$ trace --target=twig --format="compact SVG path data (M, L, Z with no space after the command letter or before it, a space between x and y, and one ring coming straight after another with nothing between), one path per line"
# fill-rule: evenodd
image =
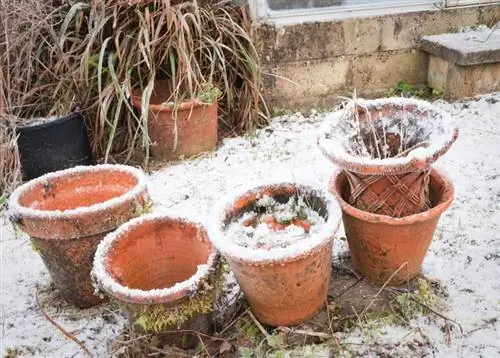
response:
M86 354L90 357L94 357L91 353L80 340L77 339L74 335L70 333L66 330L47 314L41 305L39 301L38 291L38 287L35 292L35 296L36 302L39 308L46 319L59 330L62 334L76 343L80 348Z
M321 338L326 339L332 338L332 335L324 332L318 332L303 330L297 329L293 329L283 326L279 326L281 327L277 327L277 330L281 332L293 334L303 335L308 336Z
M411 296L408 298L414 302L420 305L428 310L432 313L443 319L447 321L449 321L455 324L459 327L461 333L463 333L463 329L460 323L438 312L432 308L415 298Z
M363 316L373 304L374 303L376 299L385 288L392 279L401 269L407 265L407 264L406 260L396 271L392 273L390 277L389 277L378 291L370 302L364 309L361 314Z
M261 324L255 317L251 311L249 309L248 314L249 316L253 321L259 329L264 336L265 336L269 343L270 334L269 336L269 334Z
M401 157L406 155L410 152L418 148L428 146L429 144L429 142L428 141L424 141L419 143L399 153L395 156L393 157L396 158Z
M229 325L224 328L220 333L219 331L219 335L221 335L223 334L230 328L243 316L251 309L249 308L247 308L240 316L236 318L236 314L233 318L233 319Z

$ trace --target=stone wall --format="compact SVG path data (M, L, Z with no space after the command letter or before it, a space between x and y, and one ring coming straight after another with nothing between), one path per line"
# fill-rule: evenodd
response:
M500 19L500 6L487 6L452 10L409 13L368 18L347 19L343 21L308 23L278 27L262 24L256 25L256 45L261 56L264 69L264 90L270 108L290 108L294 109L327 108L339 102L337 96L344 96L356 89L360 96L371 97L385 92L401 80L414 85L425 85L427 77L428 56L419 49L421 36L457 31L460 27L494 23Z

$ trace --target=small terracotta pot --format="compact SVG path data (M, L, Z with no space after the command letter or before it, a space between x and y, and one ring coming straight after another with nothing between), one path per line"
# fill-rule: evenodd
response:
M207 104L196 100L193 100L181 103L177 108L162 103L169 97L159 81L151 97L148 109L148 131L152 144L151 150L154 157L163 160L176 160L189 157L204 152L213 150L217 143L218 119L218 103ZM137 109L142 110L141 100L141 96L132 96L132 103Z
M394 274L388 283L395 285L403 283L415 277L419 274L422 263L432 240L435 229L441 214L451 205L454 197L454 188L448 178L433 169L430 175L430 192L431 208L425 212L400 218L394 218L362 211L348 204L346 200L350 195L350 188L346 172L339 171L334 174L330 182L330 189L339 202L343 213L343 221L354 268L369 281L375 284L384 284Z
M228 261L235 276L255 315L261 322L273 326L286 326L295 325L314 316L325 303L331 274L332 252L333 239L340 222L340 211L338 206L329 195L308 185L292 183L279 183L277 184L256 184L227 199L215 213L210 230L210 238L215 246ZM326 222L323 230L285 248L261 249L252 249L239 246L226 237L225 230L226 226L253 208L256 201L266 195L285 203L289 198L298 193L303 193L308 203L312 203Z
M87 307L100 303L101 299L93 294L93 288L90 276L94 254L98 244L106 234L142 212L148 200L146 178L143 172L131 167L120 165L99 165L78 167L44 175L17 188L11 196L9 203L9 218L24 232L30 236L34 249L39 252L61 296L79 307Z
M454 126L450 115L430 103L420 100L400 98L387 98L374 100L357 100L349 104L343 109L332 114L321 128L318 144L326 157L346 171L351 189L351 196L346 198L348 203L361 210L394 217L402 217L426 211L429 207L429 176L432 164L449 149L458 137L458 129Z
M215 293L215 271L218 264L218 256L212 246L202 225L184 218L171 217L163 215L149 214L130 221L104 239L99 246L96 253L92 275L99 286L109 295L121 303L135 328L143 332L160 332L178 328L194 330L209 334L212 327L211 315Z

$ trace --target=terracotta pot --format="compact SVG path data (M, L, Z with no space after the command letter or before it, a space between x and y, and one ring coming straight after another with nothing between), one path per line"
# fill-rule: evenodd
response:
M318 141L319 146L326 157L346 171L351 189L351 195L346 201L360 210L395 217L402 217L426 211L429 207L429 176L432 164L452 146L458 135L458 130L448 114L430 103L421 100L398 98L386 98L375 100L358 100L347 105L343 110L333 113L325 122L321 129Z
M40 254L61 296L79 307L88 307L101 302L100 298L94 295L90 275L94 254L98 244L106 234L142 212L148 200L145 174L141 171L131 167L119 165L100 165L77 167L44 175L17 188L11 196L9 203L9 218L24 232L30 236L33 246Z
M121 303L135 328L143 332L160 332L178 328L194 330L209 334L211 329L211 315L215 293L215 271L218 264L218 256L212 246L202 225L184 218L171 217L163 215L149 214L130 221L104 239L99 246L96 253L92 275L99 286L108 294Z
M425 212L401 218L394 218L362 211L348 204L346 200L350 194L350 188L347 176L344 172L339 171L334 174L330 182L330 189L339 202L343 213L343 221L354 268L370 282L381 285L391 278L389 284L397 285L405 282L415 277L419 274L421 266L430 244L440 216L452 203L454 196L454 188L448 178L433 169L430 175L430 192L431 208Z
M217 102L209 104L194 100L181 103L177 108L163 104L167 97L165 89L161 87L161 82L160 82L151 97L148 109L148 130L152 145L151 150L154 157L163 160L176 160L186 158L204 152L213 150L217 143L218 117L218 106ZM142 110L141 101L141 96L132 96L132 103L137 109Z
M333 238L340 221L340 210L330 196L308 185L292 183L279 183L275 184L258 184L245 189L223 202L212 219L212 225L209 230L211 239L214 245L228 261L235 276L255 315L261 322L273 326L287 326L297 324L314 316L322 307L326 300L331 271ZM234 243L225 234L226 225L239 218L246 212L252 210L255 202L267 194L282 203L299 192L304 194L307 202L312 203L326 222L323 229L307 238L283 248L274 248L269 250L245 248Z

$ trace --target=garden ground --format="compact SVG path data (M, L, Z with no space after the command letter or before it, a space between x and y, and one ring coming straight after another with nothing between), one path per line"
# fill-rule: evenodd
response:
M338 322L334 325L321 323L319 330L312 321L292 332L283 329L275 331L256 325L244 307L228 324L233 323L217 341L219 351L235 351L244 356L330 356L380 356L491 357L500 356L500 227L500 132L498 125L500 114L500 92L454 103L439 101L435 103L452 114L461 130L458 141L436 165L452 178L456 189L456 198L452 206L442 217L422 269L424 279L418 280L411 291L390 289L381 292L361 281L349 269L348 249L341 230L338 234L334 246L335 261L329 307L315 319L320 320L327 313L326 322ZM155 203L154 211L190 215L196 212L202 220L207 220L214 205L221 196L250 181L271 178L283 180L306 180L325 187L334 168L320 153L316 146L317 129L327 114L314 112L309 115L294 114L274 118L268 127L243 136L224 140L217 151L199 158L171 165L150 174L149 191ZM50 283L50 278L40 258L32 248L26 236L13 230L4 217L1 228L0 350L5 357L85 357L84 353L75 342L67 338L50 323L44 313L79 340L96 357L110 356L128 347L126 343L111 345L125 328L125 322L111 306L83 310L70 307L58 298ZM390 313L369 313L363 309L384 297L382 304L388 306ZM199 353L207 355L208 349ZM172 351L171 356L181 354Z

